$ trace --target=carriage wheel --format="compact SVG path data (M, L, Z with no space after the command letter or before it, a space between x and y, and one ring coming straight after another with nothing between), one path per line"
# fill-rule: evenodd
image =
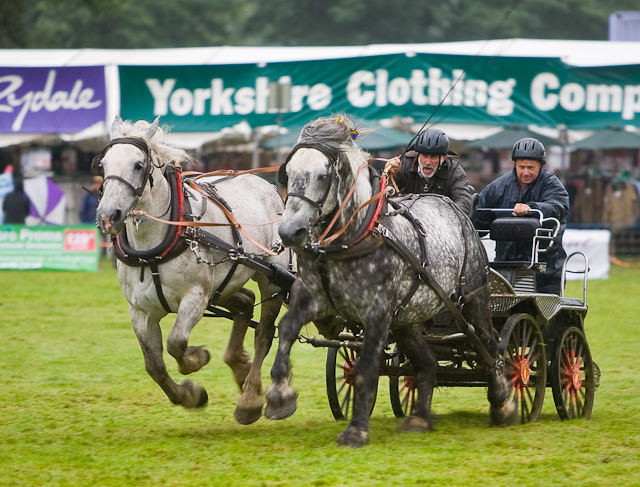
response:
M595 366L584 334L578 327L570 327L562 333L556 343L556 347L551 365L551 385L556 408L561 419L589 418L593 407L595 388Z
M533 317L528 314L522 313L510 316L503 327L500 337L499 351L504 361L505 376L510 382L512 387L511 400L516 403L520 418L522 424L536 421L540 415L546 387L547 363L542 331Z
M413 376L389 376L389 392L392 409L395 417L400 418L404 417L413 413L417 398L418 393ZM400 355L398 354L397 347L395 347L392 356L389 360L391 366L398 367L401 365L408 365L408 359L404 360L402 364L400 362Z
M327 395L332 413L336 420L346 420L351 417L353 410L353 405L355 397L354 388L354 378L355 366L358 360L358 351L345 347L340 348L329 348L327 353L326 374ZM369 412L370 416L375 406L377 391L377 382L372 397Z

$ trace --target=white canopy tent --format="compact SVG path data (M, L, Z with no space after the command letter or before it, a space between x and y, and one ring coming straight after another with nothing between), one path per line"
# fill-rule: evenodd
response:
M152 66L257 64L328 59L344 59L379 55L403 53L409 56L418 53L449 54L479 56L531 57L558 58L567 65L580 67L636 65L640 63L640 42L589 41L523 39L504 39L500 40L410 44L380 44L360 46L278 47L248 47L230 46L160 49L35 49L31 50L13 49L0 50L0 67L54 67L77 66L105 66L107 113L104 123L76 134L56 134L65 142L107 137L110 121L120 112L118 66ZM190 149L224 138L224 133L169 133L168 143ZM498 131L499 127L448 124L442 127L455 139L470 140L487 136ZM47 138L51 135L33 134L0 134L0 148ZM572 132L568 135L573 141L582 139L592 132ZM550 136L558 137L558 132L553 129L547 129Z

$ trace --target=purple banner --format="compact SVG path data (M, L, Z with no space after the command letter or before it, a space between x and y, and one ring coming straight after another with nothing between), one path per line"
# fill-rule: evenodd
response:
M106 119L106 96L104 66L90 67L28 68L12 68L0 67L0 133L76 133Z

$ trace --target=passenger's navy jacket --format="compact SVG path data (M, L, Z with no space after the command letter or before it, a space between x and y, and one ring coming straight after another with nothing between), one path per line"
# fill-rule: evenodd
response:
M515 167L512 171L500 177L488 185L479 195L477 201L477 208L512 208L518 203L525 203L533 209L539 209L545 218L553 217L559 220L561 224L558 234L549 250L545 253L540 254L540 260L548 263L545 275L538 274L536 279L538 292L559 294L562 269L566 254L562 246L562 239L566 225L566 219L569 212L569 195L559 179L542 168L537 178L523 190L518 182ZM521 242L498 242L496 246L496 260L507 261L522 261L531 259L531 243ZM488 229L492 220L501 215L487 212L474 212L473 221L477 229Z
M418 152L410 151L403 156L401 168L394 178L401 193L406 194L434 193L449 197L467 216L471 213L472 201L468 180L466 174L459 161L457 153L450 151L431 178L425 179L418 173Z

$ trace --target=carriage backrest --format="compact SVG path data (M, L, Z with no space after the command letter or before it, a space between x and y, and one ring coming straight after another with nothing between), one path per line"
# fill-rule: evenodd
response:
M507 217L505 218L498 218L493 221L490 226L490 239L496 241L501 241L520 242L525 241L532 242L537 233L537 231L541 226L540 220L536 218L530 218L526 217L520 218L513 218Z

